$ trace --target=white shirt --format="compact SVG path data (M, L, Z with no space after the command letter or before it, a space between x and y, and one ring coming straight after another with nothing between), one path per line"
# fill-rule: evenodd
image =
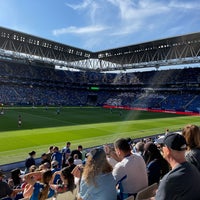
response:
M122 179L126 174L127 176L127 178L122 181L123 191L124 193L128 193L133 194L137 193L144 188L148 186L148 179L147 174L146 165L143 158L140 156L136 154L131 154L130 156L126 157L120 162L116 164L113 170L113 175L117 182Z
M82 164L82 160L80 159L74 159L74 164L77 165Z

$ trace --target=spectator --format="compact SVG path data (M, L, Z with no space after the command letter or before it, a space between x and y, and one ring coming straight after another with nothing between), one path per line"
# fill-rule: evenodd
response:
M188 151L186 153L186 160L191 163L195 166L196 166L199 171L200 171L200 128L198 126L194 125L186 125L182 131L182 133L186 140L188 147Z
M26 170L25 168L25 173L27 173L28 172L30 167L33 165L35 165L35 158L34 160L36 153L37 152L33 151L29 153L29 157L26 159L25 164Z
M61 171L59 171L55 172L53 176L53 177L52 181L54 179L56 175L60 175L61 179L61 184L51 184L51 188L57 192L57 193L61 193L69 191L73 193L75 188L74 177L71 172L71 169L68 167L63 168Z
M66 165L66 161L69 157L71 154L70 145L71 147L71 142L66 142L66 146L62 149L62 155L63 159L62 166L64 167Z
M148 186L148 181L146 167L145 163L142 157L136 154L132 154L131 152L131 148L127 140L122 138L123 139L119 139L114 143L115 151L117 155L121 161L115 165L114 169L113 170L113 175L118 183L120 181L126 176L126 177L121 183L122 188L123 186L123 198L127 198L129 196L134 195L134 196L142 189Z
M50 145L49 150L46 154L48 160L51 162L51 158L53 153L53 148L55 147L51 146Z
M7 197L15 197L15 196L17 193L22 191L22 189L16 189L14 190L10 188L8 184L4 179L5 177L2 171L0 169L0 198Z
M71 157L73 157L74 159L74 155L77 154L79 159L83 160L82 159L82 149L83 151L82 145L79 145L77 149L72 151L71 153Z
M77 165L78 165L82 164L82 160L80 158L79 160L78 154L74 154L74 158L73 156L74 160L74 164Z
M11 177L13 181L14 185L15 188L19 188L21 185L22 181L20 176L21 174L21 172L19 168L15 168L17 169L13 169L11 172Z
M51 170L53 174L58 171L60 171L59 164L56 160L55 160L51 162L51 165L52 169ZM53 184L57 184L60 179L60 175L59 174L55 176L54 176L53 180Z
M191 164L187 162L186 161L185 156L185 152L187 147L185 138L181 135L176 133L168 133L163 139L163 141L159 141L162 145L163 157L167 160L170 165L172 169L170 172L165 175L162 179L155 197L156 200L186 200L190 199L195 200L199 200L200 198L200 192L199 188L200 182L200 174L196 168Z
M147 142L144 146L144 150L143 157L147 166L148 182L149 185L151 185L154 183L159 183L160 179L169 171L169 167L167 161L164 159L163 158L160 152L155 144L151 142Z
M26 174L24 178L27 183L33 186L33 190L32 194L30 198L30 200L44 200L53 196L54 194L54 190L51 189L49 184L51 179L52 179L52 174L51 170L46 170L48 171L42 172L43 171L28 173L30 174ZM39 176L40 178L41 176L41 182L37 181Z
M33 172L37 170L37 166L36 165L32 165L29 169L29 172Z
M61 154L58 147L54 147L53 150L54 154L53 152L51 159L52 161L56 160L58 163L58 167L61 168L62 166L62 152Z
M140 141L138 142L137 142L133 149L134 151L134 153L139 154L137 155L143 156L144 148L144 142Z
M89 154L86 164L84 168L82 177L80 185L80 199L83 200L116 200L117 197L115 185L115 181L112 175L112 167L108 162L106 158L106 155L103 149L93 149Z
M40 163L40 165L47 163L49 163L49 167L51 165L51 161L47 158L47 154L45 153L44 152L41 156L41 160L42 159Z
M71 171L71 173L76 166L74 163L74 159L71 157L69 157L67 163L67 164Z

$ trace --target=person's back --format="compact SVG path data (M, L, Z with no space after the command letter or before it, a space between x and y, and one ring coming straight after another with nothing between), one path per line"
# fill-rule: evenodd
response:
M59 168L63 167L62 166L62 153L59 152L59 148L58 147L54 147L54 154L53 152L52 156L51 160L53 161L56 160L58 163Z
M5 196L10 196L12 193L13 192L12 189L10 189L9 185L5 182L0 179L0 198L7 197Z
M81 190L80 194L83 200L87 199L88 200L116 200L116 190L115 185L116 183L112 175L112 173L110 173L106 174L98 175L95 179L96 186L91 184L89 188L87 184L84 180L81 180L81 185L80 183Z
M186 160L194 165L199 171L200 173L200 149L198 148L194 148L196 149L192 149L186 153Z
M130 156L126 157L120 162L116 164L113 170L113 175L116 179L118 181L124 177L124 176L128 176L122 181L123 192L126 193L130 194L134 194L138 192L142 189L148 186L148 182L147 175L146 166L144 161L142 157L136 154L131 154Z
M200 130L199 126L195 125L194 125L188 124L190 125L186 125L182 131L182 135L185 137L187 144L188 147L186 153L186 160L194 165L199 171L200 173Z
M199 200L200 198L200 174L196 168L188 162L184 162L175 167L174 169L164 176L160 183L159 189L156 195L156 200L169 200L167 199L174 200L190 200L188 199L195 200Z

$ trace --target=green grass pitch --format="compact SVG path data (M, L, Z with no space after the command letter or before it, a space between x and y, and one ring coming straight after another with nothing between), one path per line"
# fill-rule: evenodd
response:
M44 152L47 152L49 146L55 145L61 148L65 145L66 141L70 141L72 144L71 149L77 148L77 145L82 144L85 148L112 142L120 137L126 137L137 138L162 133L168 128L172 131L182 129L185 125L190 123L200 125L199 116L187 116L163 113L153 113L141 111L129 111L123 110L121 115L119 109L113 109L112 112L108 109L97 107L62 107L60 110L60 114L56 114L57 108L49 108L47 109L39 107L33 108L19 108L5 108L5 114L0 116L0 139L1 143L0 148L0 165L18 161L25 160L29 152L33 150L37 151L37 158ZM19 113L22 117L22 127L18 128L18 117Z

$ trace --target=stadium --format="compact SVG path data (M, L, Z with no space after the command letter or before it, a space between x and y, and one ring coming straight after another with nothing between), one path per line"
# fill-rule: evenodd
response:
M106 133L96 141L99 133L96 129L87 143L84 134L73 138L67 131L61 130L61 137L55 129L52 134L52 140L45 142L46 133L41 135L41 128L64 128L68 126L90 124L97 126L101 123L112 122L119 122L119 129L124 129L126 121L137 119L138 114L148 111L155 111L149 115L149 119L157 118L163 115L167 119L172 116L186 119L173 127L169 121L163 126L155 126L155 131L151 129L141 135L141 137L162 133L168 128L175 130L182 128L184 124L191 122L198 124L198 118L191 116L198 115L200 107L200 95L199 91L200 77L200 67L187 67L180 69L173 69L173 66L184 64L195 64L199 62L199 53L200 33L196 33L169 38L97 52L91 52L62 44L27 34L0 27L0 43L1 53L0 57L1 93L0 99L3 113L1 117L1 132L2 141L5 141L5 147L1 145L1 164L5 162L19 161L26 156L24 149L28 151L35 148L40 152L53 143L61 145L67 140L71 140L75 144L83 141L85 147L110 143L120 135L122 130L114 130L106 137ZM135 128L129 130L123 130L125 138L129 136L135 138L139 137L139 133L131 133ZM143 72L129 72L130 69L154 68L154 70ZM18 115L22 115L23 125L20 130L17 125ZM20 135L26 133L31 136L30 142ZM10 160L3 157L4 152L9 152ZM158 70L164 66L172 66L167 70ZM34 136L40 140L40 135L42 140L40 144L35 141ZM61 115L55 114L59 110ZM142 116L141 118L148 119L148 117ZM119 73L115 73L118 69ZM16 148L18 153L16 156Z
M30 151L35 150L38 157L52 145L63 147L67 141L71 141L73 149L80 144L87 148L113 143L117 138L122 137L134 139L152 137L165 133L166 128L172 131L180 131L185 125L190 123L199 125L200 101L200 70L199 66L200 58L200 33L195 33L156 40L143 43L95 52L88 51L10 29L0 27L0 101L1 105L0 134L1 141L0 152L0 168L4 167L8 164L24 161ZM176 67L182 65L187 66L183 68Z

